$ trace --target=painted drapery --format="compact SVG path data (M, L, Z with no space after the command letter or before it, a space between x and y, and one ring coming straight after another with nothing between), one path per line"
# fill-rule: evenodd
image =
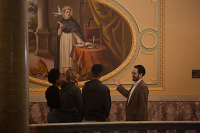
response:
M104 45L108 48L108 52L111 59L111 63L112 63L114 69L118 67L126 58L128 55L130 51L132 42L131 41L131 34L130 30L128 26L122 17L114 11L106 6L97 2L94 0L88 0L92 14L97 25L102 24L103 41L103 45Z

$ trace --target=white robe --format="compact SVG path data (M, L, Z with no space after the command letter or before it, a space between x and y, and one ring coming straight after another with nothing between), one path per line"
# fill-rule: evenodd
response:
M84 42L74 33L66 33L62 32L59 28L58 30L58 34L60 37L60 54L59 52L60 60L60 68L59 68L61 73L65 73L69 68L74 68L72 69L77 70L78 67L77 66L76 61L73 60L71 56L70 58L71 49L72 51L72 46L76 43Z

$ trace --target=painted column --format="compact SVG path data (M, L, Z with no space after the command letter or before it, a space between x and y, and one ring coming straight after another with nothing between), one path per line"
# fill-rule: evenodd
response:
M38 26L35 33L36 37L36 48L35 55L40 56L50 56L50 53L48 47L48 37L50 33L48 32L47 27L46 6L46 0L39 0L37 1L38 3Z
M28 40L27 33L27 0L0 0L0 133L27 133L28 131L29 118L28 114L28 72L27 51L28 47L27 40Z

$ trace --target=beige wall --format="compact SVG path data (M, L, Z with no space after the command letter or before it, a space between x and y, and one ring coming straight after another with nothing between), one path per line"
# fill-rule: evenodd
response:
M200 16L199 14L200 10L199 6L200 2L199 0L165 0L165 59L165 85L164 91L150 91L150 94L154 94L159 95L159 94L166 95L200 95L200 79L192 79L192 70L196 70L200 69L200 51L199 53L200 48L200 44L199 40L200 34ZM133 0L116 0L123 6L134 16L134 11L136 11L132 7ZM139 21L140 19L140 15L135 15ZM146 1L146 2L149 0L142 0L143 2Z
M200 10L199 6L200 2L199 0L165 0L165 92L153 92L150 94L167 94L171 95L175 94L186 95L200 95L200 79L192 79L192 70L200 70L200 51L199 53L200 48L200 44L199 40L200 34L200 16L199 14Z
M165 69L164 82L165 82L163 91L150 91L150 95L200 95L200 79L192 79L192 70L200 70L200 42L198 38L200 37L200 16L199 14L200 10L199 6L200 2L199 0L165 0L165 43L164 41L165 47L165 56L164 61ZM151 12L155 11L154 5L148 8L148 10L153 9L153 11L144 11L146 4L142 5L142 2L150 2L153 0L140 0L140 3L143 8L137 8L141 11L139 13L135 13L135 8L133 8L133 4L138 0L115 0L121 5L128 10L128 11L138 22L138 24L140 20L141 22L139 26L140 30L151 27L157 27L154 23L156 16ZM30 92L30 95L44 95L44 92ZM143 19L149 19L149 24L143 23L142 22ZM114 91L111 91L111 94L113 95L120 94ZM30 88L34 88L34 84L30 83ZM129 75L125 77L130 78ZM148 16L154 16L149 18ZM46 86L43 87L46 88Z

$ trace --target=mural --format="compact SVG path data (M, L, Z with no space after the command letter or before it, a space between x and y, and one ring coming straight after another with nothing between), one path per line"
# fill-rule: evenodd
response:
M129 26L122 16L114 10L104 4L94 0L47 0L49 1L41 0L36 1L29 1L28 6L29 18L28 22L29 34L29 75L38 79L47 80L48 71L53 68L58 68L63 73L69 68L75 69L78 73L79 77L79 81L84 81L90 79L90 70L93 64L102 64L104 68L103 75L109 74L120 66L127 58L132 48L133 36Z

